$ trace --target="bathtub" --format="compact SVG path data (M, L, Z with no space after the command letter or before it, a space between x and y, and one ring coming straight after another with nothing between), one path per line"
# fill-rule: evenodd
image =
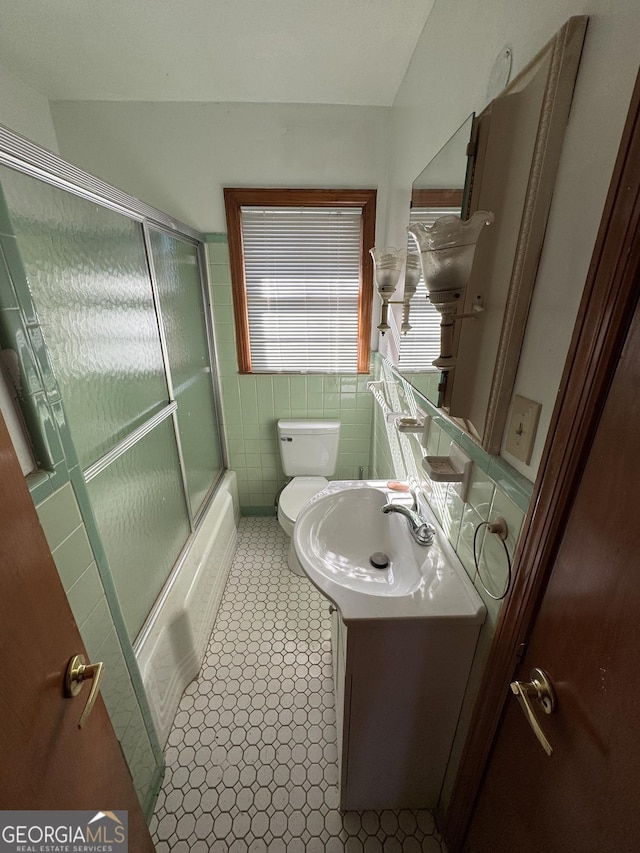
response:
M164 749L182 693L199 672L236 547L239 512L236 475L229 470L200 524L189 548L172 574L137 639L134 648L159 740Z

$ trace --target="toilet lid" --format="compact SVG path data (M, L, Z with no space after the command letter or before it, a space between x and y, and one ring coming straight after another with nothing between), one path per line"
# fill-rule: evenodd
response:
M304 505L315 495L322 490L328 485L328 481L323 477L296 477L292 482L287 485L281 494L279 500L279 509L294 523L298 514Z

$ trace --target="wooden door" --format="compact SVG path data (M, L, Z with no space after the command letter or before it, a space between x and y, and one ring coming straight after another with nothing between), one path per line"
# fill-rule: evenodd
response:
M640 843L640 683L638 661L640 652L640 402L640 312L637 308L590 452L528 647L516 678L526 682L533 667L546 670L556 691L557 710L548 717L534 701L537 717L555 752L548 758L535 737L514 695L509 702L488 767L464 848L468 852L578 851L588 853L637 851Z
M130 851L153 851L153 845L123 755L100 696L83 729L77 727L88 696L91 682L85 683L79 695L71 699L64 696L64 680L68 661L81 652L88 659L3 420L0 415L0 810L65 809L128 811Z

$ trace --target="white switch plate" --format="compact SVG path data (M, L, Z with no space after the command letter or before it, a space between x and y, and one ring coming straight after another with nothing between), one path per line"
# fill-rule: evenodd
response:
M536 435L541 408L541 404L515 394L513 403L512 412L507 434L505 449L514 456L526 464L530 462Z

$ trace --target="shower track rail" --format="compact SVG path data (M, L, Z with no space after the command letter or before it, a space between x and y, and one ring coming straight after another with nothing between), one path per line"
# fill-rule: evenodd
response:
M81 197L96 202L117 212L124 213L140 222L147 221L200 243L204 243L204 234L133 196L115 187L66 161L57 155L0 125L0 163Z

